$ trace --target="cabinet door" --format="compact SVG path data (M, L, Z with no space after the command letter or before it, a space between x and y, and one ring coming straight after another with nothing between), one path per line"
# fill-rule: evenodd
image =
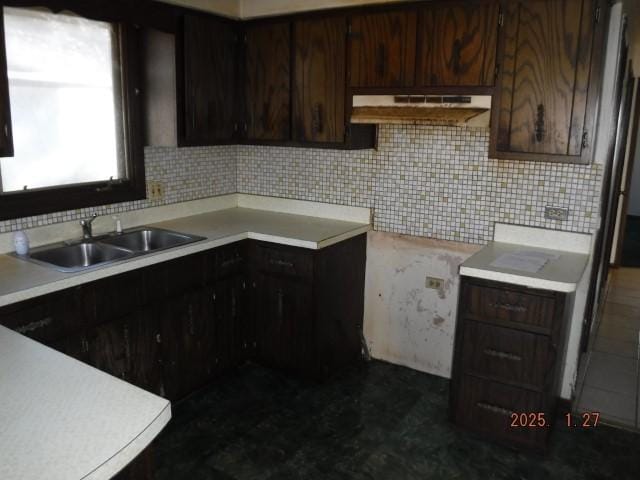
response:
M237 32L233 23L216 19L203 15L185 15L182 33L182 43L180 51L182 58L183 72L181 96L183 105L182 112L181 145L208 145L232 141L237 127L236 116L234 110L236 103Z
M6 55L3 12L0 9L0 157L10 157L14 154L10 108Z
M492 112L492 128L490 156L498 158L588 163L591 157L600 70L599 59L603 41L603 21L599 19L600 0L529 0L504 2L504 29L498 61L501 66Z
M290 70L291 48L291 28L288 22L251 25L246 28L245 89L246 115L246 135L249 140L266 141L285 141L291 138L290 100L291 92Z
M128 381L141 388L159 395L164 395L164 386L163 388L160 349L160 324L154 310L150 308L143 308L127 317L126 323L128 342Z
M211 354L213 338L213 322L209 321L203 302L203 290L182 295L166 302L162 307L161 320L161 348L162 352L164 384L167 397L171 400L179 400L205 384L211 375L211 363L209 358Z
M355 87L410 87L414 85L416 53L416 31L417 13L409 9L389 12L357 15L353 16L351 21L350 48L350 86Z
M294 77L293 116L294 139L301 142L344 142L345 132L346 45L347 22L345 17L328 17L316 19L306 19L297 21L294 26Z
M264 273L260 273L258 283L258 303L257 326L258 356L261 361L272 367L304 373L313 367L314 352L312 351L313 323L312 287L298 279Z
M421 8L418 31L417 86L494 86L498 29L499 5L496 0L479 4L472 4L460 2L445 2Z
M88 344L88 363L96 368L116 377L126 380L128 379L128 337L125 319L120 319L88 330L86 337Z

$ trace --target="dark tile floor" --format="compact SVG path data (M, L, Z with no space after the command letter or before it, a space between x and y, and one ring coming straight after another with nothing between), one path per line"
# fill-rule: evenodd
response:
M603 426L587 431L556 428L549 453L545 457L514 452L485 442L453 428L447 421L448 380L380 362L370 362L322 385L303 383L280 374L254 365L248 365L174 407L174 419L158 439L156 448L157 476L158 480L203 479L237 480L254 479L378 479L391 480L414 479L528 479L638 479L640 470L640 435Z

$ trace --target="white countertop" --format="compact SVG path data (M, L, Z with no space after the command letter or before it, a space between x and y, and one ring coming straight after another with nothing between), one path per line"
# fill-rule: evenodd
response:
M111 478L146 448L164 427L171 417L170 402L55 351L36 342L0 326L0 478L4 480L99 480Z
M370 224L295 214L239 207L233 207L148 225L204 237L208 240L119 262L112 265L78 273L63 273L47 267L24 261L8 255L0 255L0 306L11 304L31 298L72 287L107 277L213 248L248 238L311 249L320 249L371 230Z
M547 290L562 292L574 292L583 274L589 259L588 255L564 251L531 247L524 247L518 244L491 242L488 245L468 259L461 265L460 270L461 275ZM490 265L500 256L507 253L513 253L524 250L541 252L559 256L558 260L550 260L539 272L533 273L494 267Z
M494 240L463 263L460 267L460 275L514 284L534 288L568 293L576 291L590 258L592 235L499 223L495 223ZM491 265L501 255L523 251L535 251L559 257L555 259L550 259L540 271L533 273L503 268L498 268Z

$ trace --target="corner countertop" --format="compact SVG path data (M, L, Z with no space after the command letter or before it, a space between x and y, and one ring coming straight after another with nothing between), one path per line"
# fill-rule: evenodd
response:
M464 262L460 267L460 275L496 281L540 289L567 293L574 292L582 278L590 257L591 235L503 224L496 224L494 240ZM519 251L535 251L559 257L555 259L550 259L540 271L533 273L495 267L491 265L501 255ZM557 249L545 247L558 245Z
M63 273L50 268L21 260L9 255L0 255L0 306L11 304L147 266L203 251L248 238L310 249L320 249L369 231L371 224L274 211L240 207L233 207L196 215L185 216L162 222L139 224L205 237L203 241L118 262L111 265L76 273Z
M23 336L0 326L0 478L27 480L105 480L111 478L143 451L166 425L171 417L170 402L55 351Z

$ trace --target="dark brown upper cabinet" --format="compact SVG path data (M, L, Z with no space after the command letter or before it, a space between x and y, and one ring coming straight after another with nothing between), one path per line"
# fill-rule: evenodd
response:
M245 81L246 139L250 141L289 141L291 137L290 99L291 95L291 24L287 22L252 24L245 27Z
M177 65L182 66L182 74L178 74L179 105L178 122L179 144L183 146L195 146L228 143L232 141L238 128L235 108L237 104L237 68L238 34L235 23L204 15L188 14L184 16L178 51L180 58Z
M418 27L417 86L423 87L436 86L470 86L489 87L494 86L500 5L496 0L478 3L458 2L440 2L420 8Z
M503 2L504 24L498 55L500 70L493 99L490 153L491 158L579 163L590 163L592 159L598 98L600 86L602 50L604 41L605 7L603 0L521 0Z
M345 133L346 47L347 22L345 17L328 17L299 20L294 23L294 80L293 103L293 136L295 141L308 142L341 143L345 141Z
M4 21L2 9L0 7L0 157L10 157L14 154L12 134L10 108L6 55L4 28Z
M355 15L351 18L350 33L350 86L355 88L360 87L413 87L415 82L416 40L417 11L413 10L400 10L394 11Z

